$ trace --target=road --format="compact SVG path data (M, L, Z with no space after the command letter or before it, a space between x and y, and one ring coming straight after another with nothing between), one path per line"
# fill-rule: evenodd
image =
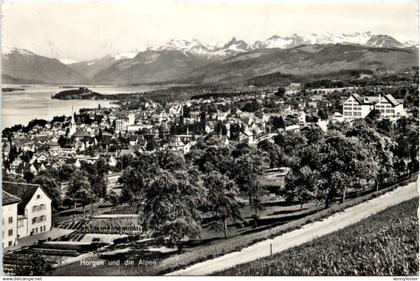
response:
M277 253L312 240L318 237L331 233L360 221L391 206L398 204L418 196L417 187L418 181L396 189L383 195L347 209L342 212L333 215L323 220L308 224L299 229L283 234L272 239L262 241L245 248L240 251L224 255L217 258L198 263L181 270L170 273L167 275L193 275L197 276L208 275L217 272L270 255L270 244L272 244L273 253Z

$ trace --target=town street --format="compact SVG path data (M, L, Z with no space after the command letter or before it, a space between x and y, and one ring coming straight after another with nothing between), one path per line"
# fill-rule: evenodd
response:
M272 244L272 249L273 253L277 253L312 240L316 238L333 232L355 223L387 208L418 196L417 187L418 181L396 189L379 197L349 208L342 212L333 215L323 220L308 224L299 229L284 234L274 238L260 242L245 248L238 252L234 252L220 257L193 265L181 270L170 273L167 275L208 275L217 272L270 255L270 244Z

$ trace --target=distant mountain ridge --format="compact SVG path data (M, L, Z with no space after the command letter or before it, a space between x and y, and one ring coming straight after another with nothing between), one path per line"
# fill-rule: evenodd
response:
M391 36L387 35L376 35L369 31L363 32L336 34L329 33L319 34L312 33L307 35L301 35L295 34L288 36L284 36L274 35L264 41L256 41L253 43L248 43L244 40L240 40L234 37L226 43L210 44L203 43L196 39L190 41L186 40L179 40L173 39L169 41L161 46L154 48L148 48L147 50L157 51L162 50L175 50L194 55L209 57L224 57L248 51L265 48L281 48L283 49L296 47L300 45L324 44L353 44L372 47L401 48L417 47L418 44L409 41L402 43Z
M369 31L363 32L336 34L329 33L323 34L317 34L313 33L306 35L301 35L295 34L288 36L284 36L274 35L264 41L256 41L252 44L234 37L225 43L209 44L203 43L196 39L189 40L177 39L173 39L162 45L154 48L150 47L142 51L136 50L124 53L120 53L106 56L115 58L116 60L128 58L133 58L137 53L147 51L173 50L182 51L182 52L199 56L212 57L223 57L242 52L264 48L291 48L305 44L355 44L373 47L391 47L400 48L417 47L418 43L410 41L402 43L398 41L394 38L388 35L376 35ZM382 42L377 39L381 38Z
M376 71L401 69L400 65L397 60L394 66L387 63L388 58L378 55L383 53L380 49L387 50L392 61L393 56L401 57L401 52L388 49L417 50L417 44L412 42L401 43L390 35L376 35L369 32L359 32L348 34L318 34L281 36L274 35L263 41L249 43L234 37L226 43L210 44L203 43L198 40L179 40L173 39L161 46L140 51L138 50L106 56L98 59L73 63L66 65L56 59L43 57L26 50L16 49L2 49L3 77L11 81L41 81L47 83L86 83L122 84L145 83L161 83L167 81L181 81L218 82L233 79L238 82L260 75L265 75L279 70L283 73L293 73L308 70L306 66L290 60L282 55L287 53L292 57L297 53L304 55L308 65L313 65L315 71L321 67L322 62L315 62L319 50L334 50L330 55L336 56L333 63L322 66L323 73L330 67L336 71L340 68L349 69L350 63L340 64L340 59L347 59L349 50L342 46L354 46L352 56L357 63L353 63L351 67L363 66L363 68ZM254 71L232 75L225 75L234 71L244 71L236 68L247 63L251 64L262 59L265 65ZM416 51L408 52L404 60L409 62L408 57L414 59L418 56ZM226 69L215 77L214 69ZM265 60L265 54L271 54L271 60ZM363 58L371 64L366 66L363 62ZM327 46L338 45L334 49ZM372 55L375 59L371 60L368 54ZM332 58L325 57L327 63ZM231 70L225 67L230 64Z
M284 36L274 35L263 41L257 41L252 44L234 37L226 43L210 44L203 43L196 39L188 40L173 39L158 47L154 48L149 48L143 51L137 51L138 56L147 56L149 52L157 53L164 51L177 51L182 53L186 56L193 56L198 57L202 60L206 60L210 63L222 60L235 55L255 50L269 48L267 49L276 48L287 49L296 47L300 45L309 45L320 44L324 45L331 44L349 44L382 48L405 48L416 47L416 44L412 42L401 43L389 35L375 35L368 31L366 32L360 32L344 34L333 34L329 33L323 34L317 34L313 33L306 35L301 35L295 34L288 36ZM129 59L134 59L136 51L131 52L109 55L100 59L70 64L69 66L75 70L91 78L96 75L101 78L100 71L113 64L119 61Z
M86 82L86 77L73 69L64 64L57 59L44 57L24 49L10 48L2 48L2 78L3 82L13 83L14 82L27 83L31 81L35 81L38 83L75 83Z
M358 45L332 44L324 45L316 44L314 45L301 45L293 48L283 49L278 48L266 49L259 49L234 56L223 60L217 63L207 65L181 76L186 78L179 83L196 83L200 84L223 83L231 83L242 84L256 77L277 73L285 75L290 75L311 76L316 75L319 77L325 76L345 70L364 71L368 71L374 74L389 72L402 72L409 71L414 67L418 66L418 49L386 48L367 47Z

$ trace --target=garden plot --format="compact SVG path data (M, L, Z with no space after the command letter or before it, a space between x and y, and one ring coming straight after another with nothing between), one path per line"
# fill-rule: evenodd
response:
M141 228L136 215L126 215L120 216L106 215L99 217L95 217L88 219L84 219L79 221L69 222L65 222L59 225L60 228L69 229L74 229L81 233L116 234L136 234L141 232Z
M113 243L115 239L124 238L128 237L128 235L124 234L121 235L117 234L108 234L88 233L84 235L80 242L87 243L97 242L100 243L112 244Z

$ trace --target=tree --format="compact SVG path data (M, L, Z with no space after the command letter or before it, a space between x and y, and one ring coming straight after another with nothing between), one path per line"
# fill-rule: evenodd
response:
M363 144L363 145L369 152L373 157L378 165L377 179L375 178L377 189L379 189L379 185L384 182L385 178L389 178L394 176L393 159L393 153L394 145L392 141L389 137L382 135L368 124L365 120L358 120L353 123L353 126L349 128L345 135L348 137L357 137Z
M60 135L57 142L60 146L62 148L67 148L71 147L71 139L62 135Z
M196 150L188 156L191 161L194 156L193 164L197 165L199 170L204 173L208 173L212 171L218 171L223 174L230 174L232 167L232 162L233 160L230 147L224 146L210 146L205 148L205 150Z
M166 239L176 245L178 249L178 253L182 253L182 243L183 239L194 239L200 237L201 229L201 213L199 209L203 204L204 190L197 174L193 171L178 171L160 170L157 176L153 177L150 182L143 191L142 204L138 205L139 216L140 222L144 230L149 232L152 237Z
M88 173L82 170L76 170L73 174L69 182L68 188L66 194L67 197L71 198L74 203L75 209L78 203L82 204L83 208L83 212L85 212L85 207L91 200L91 190L90 186Z
M119 182L122 184L121 201L129 202L130 206L137 207L137 205L142 203L144 193L146 189L149 184L151 179L158 175L159 171L159 167L155 156L144 154L142 154L135 158L134 158L132 162L128 168L124 170L123 175L119 178Z
M71 177L75 170L76 169L74 165L69 164L65 164L60 168L59 173L60 181L66 181L70 180Z
M394 151L395 155L401 160L409 160L412 164L409 165L410 174L419 168L414 164L418 161L419 139L419 131L418 120L405 118L401 118L396 122L395 127L396 136L395 139L397 144Z
M321 149L324 144L324 139L323 135L316 141L300 150L296 157L297 161L288 165L292 170L286 175L285 186L281 194L290 202L299 202L302 208L303 204L311 200L315 200L317 208L318 210L318 204L324 197L325 190L323 189L325 180L321 175L321 169L323 166L323 158L325 155L321 153Z
M272 125L273 123L274 128L279 129L285 129L285 124L282 116L276 117L278 116L274 116L272 120Z
M376 125L378 132L385 135L389 137L392 137L393 133L393 129L391 121L388 119L382 119L378 121Z
M25 169L23 173L23 178L24 178L26 182L30 183L33 179L35 176L29 169Z
M365 120L369 121L370 123L375 121L379 119L381 116L381 112L378 110L375 109L373 110L366 116Z
M322 108L318 110L318 117L322 120L328 120L328 114L326 110Z
M2 176L2 180L4 181L15 182L25 183L25 179L19 174L8 174L3 172Z
M306 138L301 132L297 131L283 131L274 137L274 140L276 144L280 146L283 151L288 155L291 156L295 154L299 151L305 146L306 146L307 140Z
M52 200L52 206L56 209L60 208L61 206L61 202L60 185L56 178L55 178L50 174L44 172L34 178L32 181L35 184L39 184L45 191Z
M264 140L258 144L258 148L263 151L265 151L268 155L270 162L270 168L279 167L280 165L281 160L283 156L283 153L279 146L267 140Z
M318 170L313 170L308 166L304 166L298 170L289 172L286 177L285 182L285 187L282 193L288 202L292 202L296 201L300 203L302 211L303 204L315 199L318 203L320 192L319 188L320 186L320 174Z
M230 140L240 141L239 140L240 133L241 131L241 127L239 123L235 123L230 125Z
M15 145L11 145L8 158L11 164L16 158L17 158L19 154L18 153L17 149Z
M223 226L225 238L228 238L228 231L227 220L230 218L235 219L234 220L242 218L239 211L240 206L239 202L236 197L238 192L238 189L234 181L231 180L226 176L217 171L215 171L206 175L204 179L204 185L206 189L207 197L207 202L209 206L210 211L214 214L215 217L219 219Z
M184 157L180 154L176 152L172 151L159 151L156 155L157 164L163 169L166 169L171 171L180 170L184 170L187 165L186 164Z
M99 198L106 198L107 179L106 174L109 170L109 166L107 165L106 161L102 156L94 163L90 163L83 161L81 163L81 170L85 171L88 175L90 185L95 196Z
M258 211L265 209L262 204L261 198L265 193L263 188L258 181L258 177L263 174L263 159L260 151L256 151L240 155L235 161L234 168L234 176L238 185L240 189L248 195L248 199L250 207L254 212L255 222L256 227L257 221Z
M196 169L189 169L182 154L171 151L160 151L154 154L141 154L134 158L119 180L122 184L121 201L129 200L131 205L137 209L139 216L139 220L144 230L149 232L152 237L166 239L177 245L179 253L182 251L182 241L185 239L192 239L200 237L201 225L201 209L205 202L205 194L202 182Z
M280 87L275 93L275 97L276 96L283 99L285 96L286 91L284 87Z
M215 127L214 131L215 131L216 134L220 135L222 134L223 124L221 121L217 121Z
M341 194L343 202L345 200L347 189L360 187L360 182L362 179L367 180L375 178L378 172L378 165L371 152L363 144L358 138L350 138L346 137L341 133L337 131L330 131L327 135L320 151L322 156L321 175L324 180L324 188L326 196L326 207L336 194Z
M93 216L93 203L96 198L105 198L107 190L107 179L106 174L109 169L109 167L106 162L106 161L102 156L93 164L82 161L81 166L81 170L87 172L89 183L90 190L91 210Z

